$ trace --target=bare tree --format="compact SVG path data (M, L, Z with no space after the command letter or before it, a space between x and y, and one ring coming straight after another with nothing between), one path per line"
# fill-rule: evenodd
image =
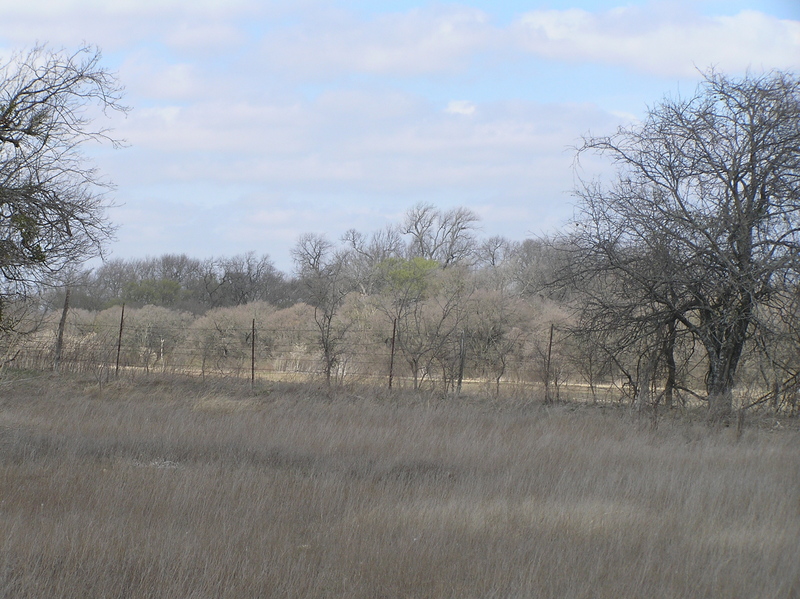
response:
M87 141L104 141L119 145L106 129L94 127L88 115L90 106L97 105L103 110L124 111L128 109L120 104L122 90L114 76L100 66L101 53L93 48L85 47L72 54L37 47L26 54L18 54L0 68L0 278L0 307L11 298L22 296L44 277L101 252L103 244L112 234L112 228L106 218L106 193L110 187L87 162L81 150Z
M331 385L332 375L344 349L341 342L346 334L348 327L347 323L336 318L348 293L354 289L353 282L347 275L347 262L350 253L346 250L337 251L332 243L323 236L311 234L303 234L292 251L298 274L307 292L306 302L314 308L314 320L320 333L318 339L323 359L323 365L327 386Z
M409 252L412 257L418 257L437 261L444 268L456 263L470 263L477 245L475 234L479 217L471 210L461 207L442 212L429 204L420 203L407 211L402 229L403 234L410 235Z
M381 278L380 265L387 260L403 257L405 248L399 228L394 225L389 225L375 232L369 237L354 229L349 230L343 235L342 240L350 252L348 263L351 277L358 287L362 294L367 295L374 293Z
M510 288L513 292L529 299L542 296L555 301L565 301L573 290L574 281L569 278L572 274L571 265L571 254L564 249L572 249L571 241L566 242L558 237L551 239L528 239L510 245L506 258Z
M494 236L484 240L479 244L475 253L475 273L479 279L478 286L492 289L499 292L510 291L512 286L513 264L512 260L516 244L502 236Z
M515 299L500 291L492 290L484 290L475 294L470 311L467 332L470 354L476 372L494 383L495 396L499 396L500 384L515 353L520 351L525 335L519 311L521 300Z
M582 213L571 241L581 253L588 268L606 277L610 272L637 302L631 313L647 322L649 338L673 322L701 342L706 358L706 389L711 419L727 418L732 409L732 390L746 341L759 325L757 310L772 299L777 282L798 280L800 270L800 79L782 71L732 80L711 71L690 99L667 99L650 110L644 121L607 137L587 137L578 153L597 152L611 157L619 173L608 186L588 181L577 190ZM652 339L651 347L664 342Z
M245 254L218 260L217 265L220 272L220 279L222 283L221 296L222 305L242 305L256 301L265 301L277 304L281 301L282 289L284 283L283 276L276 268L268 255L256 256L254 252L249 252Z

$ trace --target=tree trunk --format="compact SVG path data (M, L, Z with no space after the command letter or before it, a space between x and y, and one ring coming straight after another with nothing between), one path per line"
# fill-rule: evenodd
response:
M673 408L673 398L676 381L676 363L674 354L677 334L675 321L671 321L668 326L667 334L665 338L663 353L665 361L666 375L664 390L664 404L667 409Z
M708 410L708 418L710 422L717 423L721 422L725 423L729 422L733 409L733 397L734 375L742 347L737 348L730 344L713 351L708 351L709 362L707 380Z
M332 367L332 361L326 350L324 358L325 362L324 374L325 372L326 387L329 388L331 387Z
M728 390L708 395L708 420L712 423L729 423L733 410L733 398L731 390Z
M708 368L706 384L709 406L708 419L712 422L729 422L733 409L733 391L735 376L747 337L747 332L752 321L752 301L749 297L741 298L736 310L729 315L727 323L714 325L708 328L710 334L704 341L708 359ZM720 315L713 315L719 319Z
M53 369L55 373L59 372L61 362L63 345L63 341L66 322L69 309L70 294L71 290L68 285L65 289L65 296L62 314L59 322L56 342Z

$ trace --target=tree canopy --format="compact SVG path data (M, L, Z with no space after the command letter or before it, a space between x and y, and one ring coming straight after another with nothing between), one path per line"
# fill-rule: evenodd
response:
M94 126L90 109L96 107L104 111L127 111L121 103L122 89L114 76L100 66L101 54L97 49L85 47L72 54L48 50L40 45L27 53L14 55L0 70L0 308L8 301L21 295L44 277L100 253L104 243L114 231L106 216L108 183L99 176L82 151L87 141L118 143L105 128Z

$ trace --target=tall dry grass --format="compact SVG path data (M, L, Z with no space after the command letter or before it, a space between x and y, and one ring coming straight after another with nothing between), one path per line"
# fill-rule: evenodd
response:
M531 598L720 597L792 598L800 596L800 433L791 421L748 427L739 439L732 429L710 429L685 417L665 418L655 432L620 409L459 400L437 401L412 396L330 397L309 387L268 386L250 394L248 388L168 379L125 382L98 389L87 380L46 378L3 385L0 405L0 597L124 598L163 597Z

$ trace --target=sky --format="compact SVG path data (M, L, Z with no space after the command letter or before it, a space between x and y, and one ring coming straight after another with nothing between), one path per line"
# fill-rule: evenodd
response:
M690 96L709 67L733 77L779 69L800 72L800 0L552 0L470 0L440 3L417 0L0 0L0 59L38 44L70 51L88 43L102 49L102 65L116 73L132 111L103 121L127 147L88 147L87 156L115 186L109 216L118 229L108 253L111 258L136 258L181 252L197 258L230 256L250 251L269 255L280 270L292 272L290 250L302 233L321 233L336 241L351 227L366 234L402 220L404 212L421 201L443 209L466 206L480 216L481 236L502 235L515 241L547 234L564 226L573 215L575 177L608 165L576 163L574 148L585 134L602 135L633 124L664 97Z

